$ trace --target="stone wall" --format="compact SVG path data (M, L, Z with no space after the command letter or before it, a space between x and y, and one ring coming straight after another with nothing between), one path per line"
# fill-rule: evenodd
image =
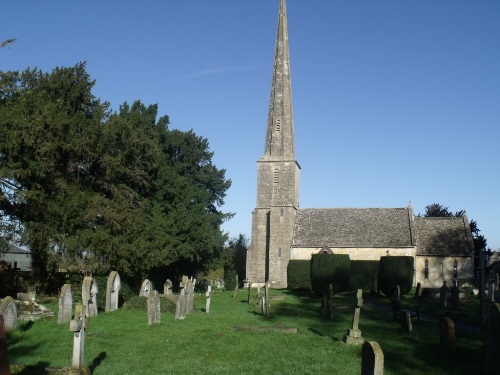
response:
M457 260L457 271L458 279L473 279L473 257L455 257L417 256L416 271L416 282L420 282L423 288L437 288L442 286L444 281L446 281L448 286L452 286L454 260ZM428 260L428 266L429 272L428 279L425 278L425 261Z

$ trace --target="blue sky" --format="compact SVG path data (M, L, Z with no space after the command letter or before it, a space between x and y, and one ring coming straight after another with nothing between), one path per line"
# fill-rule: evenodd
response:
M411 200L415 213L423 213L426 205L439 202L453 211L465 209L469 218L477 221L491 248L500 249L500 0L443 0L395 1L383 0L287 0L297 160L301 166L300 207L406 207ZM237 215L223 227L232 236L251 233L251 212L256 202L256 161L263 155L279 0L195 0L107 1L9 1L1 7L0 39L17 38L12 47L0 49L0 70L19 70L36 66L48 72L57 66L69 66L87 60L87 70L96 81L94 94L117 108L124 102L139 99L146 104L158 103L160 115L170 115L172 128L194 131L209 140L217 167L226 169L232 183L223 210Z

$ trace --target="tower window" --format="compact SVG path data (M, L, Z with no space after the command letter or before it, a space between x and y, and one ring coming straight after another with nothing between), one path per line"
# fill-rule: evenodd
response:
M425 280L428 280L429 278L429 263L427 259L425 261L424 276Z
M453 266L453 279L456 280L458 279L458 264L457 260L455 260Z
M285 216L284 215L284 209L282 208L281 207L280 212L281 217Z
M281 128L280 130L281 126L281 120L282 119L278 118L275 120L276 130L278 132L280 132Z
M277 168L274 170L273 177L274 184L278 184L279 180L279 171Z
M278 250L278 257L282 257L281 256L282 249L280 247Z

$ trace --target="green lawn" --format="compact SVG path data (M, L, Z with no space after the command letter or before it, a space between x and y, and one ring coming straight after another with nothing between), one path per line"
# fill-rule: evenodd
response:
M232 292L213 293L210 314L204 314L205 298L203 294L196 297L197 312L180 321L175 321L172 313L163 313L161 325L148 326L146 311L120 309L111 313L101 313L89 322L85 344L85 363L95 375L104 374L323 374L359 375L361 367L361 348L341 343L343 335L351 325L354 300L351 296L336 296L335 301L335 321L319 316L320 300L306 293L301 294L272 290L272 295L285 296L284 300L272 302L271 317L267 319L259 315L257 304L246 304L246 291L240 291L234 301ZM378 341L385 355L385 375L423 374L478 374L482 357L482 335L457 331L457 352L453 355L443 352L439 345L439 333L436 325L425 321L415 325L412 336L403 333L387 307L386 299L377 299L374 305L367 296L361 315L360 328L366 341ZM8 338L9 361L15 374L46 374L45 368L68 367L71 363L73 337L68 325L58 326L54 318L32 323L20 323L17 330ZM277 325L297 327L298 335L280 332L244 331L233 329L238 326L273 326ZM51 308L58 309L52 303Z

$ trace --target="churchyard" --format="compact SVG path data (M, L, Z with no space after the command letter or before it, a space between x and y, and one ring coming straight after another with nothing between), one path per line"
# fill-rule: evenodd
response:
M361 374L362 346L344 344L345 336L362 336L363 342L377 342L384 354L384 374L479 374L483 357L483 336L471 320L467 326L456 327L454 354L441 345L438 319L423 316L420 324L413 320L411 333L406 333L399 321L394 319L389 299L364 292L361 300L356 293L337 294L332 300L332 317L320 313L321 299L310 292L292 292L285 290L269 290L267 318L263 313L254 288L248 304L248 290L241 289L235 293L214 289L210 295L202 291L195 291L193 310L182 319L175 319L177 313L174 309L163 309L155 322L148 321L148 310L119 308L110 312L101 311L86 320L83 364L94 374L282 374ZM41 303L54 312L54 316L33 322L19 321L16 329L7 335L8 355L12 373L25 375L58 373L57 369L71 366L74 340L76 336L69 328L69 324L58 324L58 302L56 298L45 298ZM439 307L439 300L425 303L433 305L435 315L473 316L478 307L475 296L461 302L457 311ZM417 303L410 294L401 297L403 303ZM357 305L359 321L358 327L353 327L353 315ZM73 303L79 303L79 291L73 294Z

